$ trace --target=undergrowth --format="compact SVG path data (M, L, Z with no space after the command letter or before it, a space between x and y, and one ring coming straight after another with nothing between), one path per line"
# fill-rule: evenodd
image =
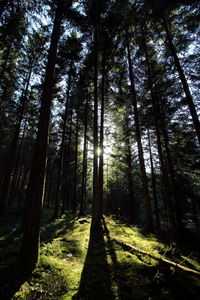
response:
M200 292L200 283L198 278L162 265L151 258L124 251L120 246L113 243L112 237L146 251L155 255L167 257L193 269L200 270L200 258L197 250L186 247L179 248L175 244L170 246L158 241L154 235L144 236L139 228L124 224L109 217L105 217L102 223L102 239L94 243L90 243L88 248L90 224L91 218L88 216L81 219L71 214L67 214L54 221L50 219L50 211L45 209L41 230L41 247L39 264L30 277L12 294L12 298L6 298L6 290L12 290L12 283L9 279L9 273L5 270L10 263L16 259L20 244L20 228L19 217L11 214L13 227L7 224L6 219L2 220L0 243L1 272L4 276L4 280L0 285L0 299L27 300L43 300L90 299L109 299L167 299L198 299Z

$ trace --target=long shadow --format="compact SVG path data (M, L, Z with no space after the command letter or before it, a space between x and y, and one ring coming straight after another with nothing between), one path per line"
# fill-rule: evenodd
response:
M113 269L112 272L114 275L114 280L118 288L118 295L121 296L123 295L123 288L121 284L121 280L119 280L118 275L117 277L119 270L119 264L117 260L117 257L113 243L111 239L109 231L104 218L103 217L102 221L104 233L107 239L107 243L109 254L111 258L112 264Z
M103 300L101 299L110 300L115 299L111 288L112 284L111 279L110 269L107 261L106 248L103 232L102 224L101 224L98 231L94 232L91 232L90 237L87 254L86 257L82 273L78 293L72 299L89 300Z
M145 271L148 276L152 276L152 273L155 273L155 269L151 267L146 266L140 267L140 265L131 260L131 256L129 254L130 259L126 259L126 261L120 262L118 261L115 249L116 245L114 246L113 242L111 238L109 230L106 223L104 218L102 222L103 224L104 233L107 240L106 246L107 244L108 252L112 262L111 269L116 288L117 289L116 293L117 299L135 300L142 299L146 299L144 294L142 295L144 288L140 289L140 281L144 281L140 273L145 267ZM139 274L141 278L137 281L135 280L135 276L138 277Z

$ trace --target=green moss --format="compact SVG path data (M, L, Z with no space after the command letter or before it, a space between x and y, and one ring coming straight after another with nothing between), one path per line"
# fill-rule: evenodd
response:
M25 282L21 287L19 291L15 294L14 299L20 300L27 299L27 298L30 294L31 288L28 282Z
M122 250L120 246L112 242L112 237L159 256L169 250L169 247L164 244L159 242L154 235L143 235L139 228L120 223L109 217L106 217L102 230L102 236L89 245L89 250L88 248L90 224L91 218L87 217L80 220L73 216L68 214L57 220L51 222L49 217L49 212L45 213L42 228L41 241L40 262L38 267L33 273L31 277L21 286L20 290L15 293L13 299L28 300L44 299L45 300L57 300L78 299L78 293L83 295L83 299L146 299L150 298L157 299L170 299L188 297L195 300L195 296L199 291L199 283L195 276L189 276L165 267L154 260L146 256L142 256ZM184 256L174 258L179 262L184 259L184 264L189 267L200 270L198 255L196 254L191 257ZM5 255L12 252L14 248L10 249L10 245L2 250ZM191 287L188 290L188 281ZM21 244L16 244L16 248Z

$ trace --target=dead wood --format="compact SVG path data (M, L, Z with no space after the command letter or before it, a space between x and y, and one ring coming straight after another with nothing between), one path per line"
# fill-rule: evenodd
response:
M155 260L164 264L172 267L178 270L181 270L188 273L199 276L200 278L200 272L197 271L187 267L181 265L170 260L164 258L160 256L156 256L152 254L135 247L131 245L118 240L114 238L112 238L112 241L121 246L123 250L127 251L130 253L136 253L141 255L145 255L150 257Z

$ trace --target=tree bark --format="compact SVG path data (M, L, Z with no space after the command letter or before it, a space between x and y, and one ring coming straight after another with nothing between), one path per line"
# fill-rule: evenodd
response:
M130 132L128 116L125 117L126 121L126 130L125 135L126 133L125 141L127 153L127 157L128 175L128 182L129 200L129 205L130 211L129 209L131 220L132 222L136 224L136 212L135 201L133 193L133 187L132 168L132 162L131 147L130 136Z
M68 209L70 209L70 168L71 154L71 150L72 132L72 124L73 120L72 119L73 111L71 110L70 116L70 120L69 137L67 149L66 168L66 177L65 192L64 194L62 207L64 208L65 207Z
M98 152L97 154L98 146L98 27L96 23L94 33L94 108L93 129L93 146L94 144L93 151L93 195L92 212L91 233L98 230L100 226L100 221L101 219L100 214L101 206L99 194L99 175L98 156Z
M88 121L88 98L86 101L85 108L84 125L84 140L83 153L82 170L81 194L80 209L79 216L83 216L85 214L84 207L86 204L86 189L87 171L87 139Z
M156 188L156 179L154 169L153 159L152 154L151 146L151 142L149 130L148 131L148 141L149 151L150 159L151 171L152 187L154 203L155 214L156 220L157 230L160 231L160 220L158 208L158 202Z
M105 91L106 71L106 66L105 49L104 51L102 61L102 70L101 89L101 108L100 127L100 141L99 146L100 150L99 159L99 194L100 200L99 198L100 204L100 213L102 216L103 210L103 195L104 175L104 122L105 102Z
M76 213L77 203L77 173L78 157L78 125L79 127L78 120L79 120L78 117L78 112L77 110L76 120L75 137L75 151L74 156L75 154L74 165L74 185L73 198L72 209L73 213Z
M48 56L42 95L37 137L33 157L29 182L25 207L25 213L23 225L23 235L20 256L22 263L22 268L28 271L32 271L37 264L39 251L39 238L41 214L43 203L45 183L46 177L47 155L49 133L50 117L54 79L54 74L58 44L61 32L62 14L62 7L63 1L58 1L54 22L50 46Z

